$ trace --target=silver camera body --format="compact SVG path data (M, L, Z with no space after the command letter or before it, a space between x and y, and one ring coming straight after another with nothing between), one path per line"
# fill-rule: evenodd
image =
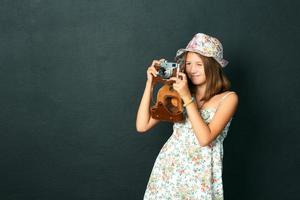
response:
M157 75L162 77L163 79L167 79L171 78L174 73L174 69L176 74L180 69L180 64L172 62L168 62L167 60L164 60L160 62L160 67L158 71L158 74Z

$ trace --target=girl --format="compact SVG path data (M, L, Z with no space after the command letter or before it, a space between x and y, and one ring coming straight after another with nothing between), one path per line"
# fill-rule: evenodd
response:
M221 69L229 63L223 57L223 49L222 45L218 39L202 33L197 33L189 43L186 48L177 50L176 59L180 58L184 59L184 68L186 73L179 72L179 78L173 77L169 79L176 81L173 84L174 89L179 93L183 101L185 110L185 118L184 122L174 123L172 135L164 145L156 159L150 176L144 196L144 200L151 199L170 199L174 200L181 199L218 200L223 199L222 170L223 150L223 141L227 134L232 119L238 104L238 95L233 91L229 91L230 83ZM157 71L153 66L161 61L154 60L147 71L147 81L143 96L137 113L136 128L138 132L146 132L160 121L150 117L150 101L153 83L152 76L157 76Z

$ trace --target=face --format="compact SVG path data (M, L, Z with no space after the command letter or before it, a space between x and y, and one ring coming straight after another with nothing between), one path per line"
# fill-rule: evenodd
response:
M206 81L205 71L204 68L204 64L202 61L201 57L196 53L192 52L188 52L186 58L186 64L185 62L186 67L185 70L188 77L192 82L195 85L201 85L205 83Z

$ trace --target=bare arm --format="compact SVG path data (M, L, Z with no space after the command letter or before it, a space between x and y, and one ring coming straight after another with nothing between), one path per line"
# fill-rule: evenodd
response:
M151 83L148 81L147 81L143 96L141 100L137 114L136 123L136 128L138 132L145 132L151 128L159 122L159 120L153 119L150 114L150 103L151 99L152 87Z
M198 110L196 102L191 101L191 94L187 82L187 77L185 73L179 72L179 78L175 77L171 77L170 80L175 80L175 83L173 83L173 88L178 91L185 104L187 104L186 107L187 114L193 128L196 137L198 141L201 146L206 146L210 144L222 131L226 125L233 116L237 108L238 102L238 95L234 92L230 93L226 98L222 97L221 101L218 106L213 118L209 124L204 121Z
M156 73L157 72L154 66L155 64L159 64L160 61L156 60L152 61L152 65L148 68L147 73L147 80L145 88L142 99L141 100L137 114L136 123L136 130L139 132L145 132L150 129L154 126L160 121L155 119L154 120L151 116L150 111L150 106L152 90L153 90L152 84L153 76L157 76Z
M215 114L212 121L207 125L202 119L199 114L197 110L197 107L195 103L190 104L187 108L187 112L196 136L201 146L206 146L210 144L221 132L224 128L230 119L234 114L237 108L238 102L238 97L236 93L234 93L225 98L223 104L219 107L217 112ZM184 101L186 102L192 97L187 97Z

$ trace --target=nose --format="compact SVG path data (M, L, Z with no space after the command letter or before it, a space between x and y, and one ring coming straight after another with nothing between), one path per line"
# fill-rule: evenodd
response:
M191 64L191 72L193 75L196 71L197 73L197 68L195 64Z

